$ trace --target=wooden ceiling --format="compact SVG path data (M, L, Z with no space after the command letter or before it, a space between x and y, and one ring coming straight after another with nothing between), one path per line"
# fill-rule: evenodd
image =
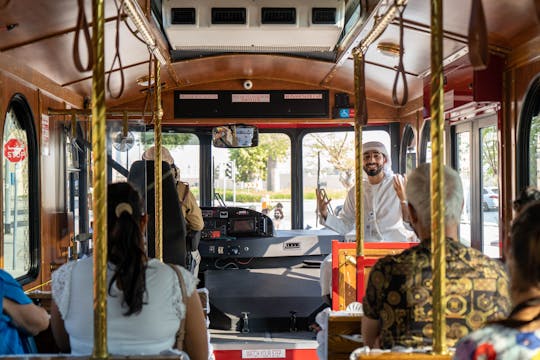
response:
M0 64L11 63L15 66L25 66L40 73L62 88L84 97L91 96L91 72L79 72L74 65L73 52L75 29L78 11L77 0L2 0L0 6L0 28L12 24L19 24L13 30L0 30ZM243 79L252 79L256 90L260 84L266 86L275 82L281 86L300 89L325 88L342 92L353 93L353 69L352 60L346 60L342 66L336 67L334 63L309 59L271 54L227 54L177 62L164 67L162 72L166 91L184 88L212 88L213 84L222 87L229 82L231 88L240 88ZM489 41L492 50L509 54L520 45L540 35L540 26L535 5L539 0L484 0L483 4L486 17ZM409 0L404 16L406 27L404 39L404 62L409 88L409 99L417 99L423 95L423 79L418 75L429 69L430 57L430 0ZM125 81L125 90L119 99L112 98L108 92L108 106L117 106L142 100L146 96L136 84L136 79L148 73L149 54L146 47L129 32L125 24L120 24L120 53ZM379 53L375 44L367 51L366 82L368 99L392 107L392 88L397 60ZM471 0L444 0L444 27L447 37L444 42L445 57L466 46ZM107 70L111 69L115 51L115 22L116 8L113 0L106 0L106 52L105 61ZM395 20L384 32L377 41L399 42L399 28ZM119 89L121 78L119 64L112 65L111 86L114 92ZM91 1L85 0L85 12L91 23ZM85 46L81 41L80 52L84 64L86 57ZM147 0L139 0L143 10L147 7Z

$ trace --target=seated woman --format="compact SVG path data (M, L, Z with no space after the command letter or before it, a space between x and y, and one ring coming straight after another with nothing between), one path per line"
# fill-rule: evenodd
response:
M0 304L0 355L23 354L24 350L19 331L24 335L35 335L44 330L49 326L49 316L46 310L32 303L31 299L26 295L18 282L8 273L0 269L0 293L2 297Z
M155 355L174 348L181 320L185 319L185 334L183 350L187 352L193 360L208 359L208 351L206 325L199 297L195 290L197 281L186 269L180 268L188 299L183 299L178 276L174 269L156 259L148 259L146 255L143 233L147 220L138 192L128 183L116 183L108 185L108 251L107 256L108 262L107 277L108 285L107 308L107 339L109 353L121 355ZM67 263L53 273L51 322L54 337L62 351L80 355L92 354L93 342L93 259L89 258Z
M454 359L536 359L540 354L540 221L540 201L533 201L522 209L513 223L511 230L511 238L505 249L511 281L511 296L514 307L509 316L503 320L492 322L483 328L468 335L458 343Z

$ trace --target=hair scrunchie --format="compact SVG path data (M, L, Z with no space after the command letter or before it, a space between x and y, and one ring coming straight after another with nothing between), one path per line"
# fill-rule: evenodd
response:
M127 212L130 216L131 215L133 214L133 210L130 204L125 202L121 202L116 206L115 211L116 217L119 218L123 212Z

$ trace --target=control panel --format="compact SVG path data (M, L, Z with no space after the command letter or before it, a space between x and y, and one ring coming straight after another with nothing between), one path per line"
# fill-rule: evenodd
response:
M271 237L274 235L273 222L269 217L257 211L245 208L233 207L201 207L202 214L205 225L201 235L201 240L234 239L241 237Z

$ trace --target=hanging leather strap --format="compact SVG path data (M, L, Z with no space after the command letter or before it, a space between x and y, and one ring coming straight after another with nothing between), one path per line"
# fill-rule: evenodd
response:
M394 80L393 86L392 97L394 105L399 106L404 106L408 101L408 85L403 62L404 42L404 17L403 15L406 5L400 6L397 5L397 1L395 1L400 16L399 20L400 32L399 60L397 69ZM403 86L403 91L401 101L398 97L397 91L398 83L400 77L402 78Z
M78 14L73 46L73 57L75 65L78 71L83 72L92 70L93 64L93 56L92 41L89 28L89 24L85 14L85 7L84 0L78 0ZM84 39L85 44L87 49L87 55L88 57L86 67L82 64L79 51L79 37L81 32L83 33Z
M178 279L182 295L182 301L184 305L185 309L185 313L183 318L180 323L180 326L176 335L176 344L175 348L179 350L183 350L183 344L185 336L185 323L187 315L187 292L185 283L182 275L178 267L170 263L166 265L168 265L176 272Z
M482 70L487 68L489 59L488 40L486 23L482 4L482 0L472 0L471 15L469 25L468 39L469 47L469 57L474 70Z

